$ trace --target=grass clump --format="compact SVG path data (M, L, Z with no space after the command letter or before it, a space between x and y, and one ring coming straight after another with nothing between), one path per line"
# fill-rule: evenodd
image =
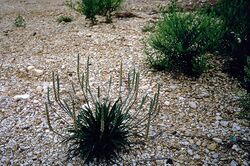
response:
M211 14L203 14L199 12L179 12L171 8L171 12L164 14L164 18L157 23L155 33L152 34L149 39L149 43L151 50L147 52L147 60L152 67L161 70L166 70L183 73L189 76L193 76L198 77L209 68L208 59L205 53L213 52L221 39L224 32L223 30L224 28L223 23L220 19L216 18Z
M159 86L156 94L150 99L147 94L141 98L141 100L138 99L139 87L139 73L134 71L129 73L128 76L126 90L123 90L122 71L122 64L120 68L119 87L116 93L112 93L112 79L111 77L108 83L107 93L102 94L99 86L96 89L96 94L90 86L89 77L89 70L90 64L88 59L85 72L81 74L79 65L80 61L78 56L77 73L77 77L78 87L72 83L72 89L69 93L69 97L62 97L60 89L60 80L58 75L53 74L53 95L51 95L50 88L48 88L46 107L46 112L48 123L50 129L64 138L64 142L69 145L68 155L68 159L71 159L75 157L80 157L85 165L93 162L96 164L105 163L109 164L115 162L125 150L129 150L134 138L140 135L140 137L147 139L151 122L157 115L160 107L158 106L159 94ZM60 132L52 127L51 118L54 114L67 124L66 131ZM66 114L70 120L66 120L64 116L58 113L57 106L59 106ZM78 88L81 92L83 100L81 101L77 95L77 90ZM68 123L71 119L72 123Z
M23 17L20 15L18 15L15 19L14 25L17 27L26 27L26 22L24 18L25 17Z
M72 20L74 19L70 16L66 16L62 15L63 16L59 16L57 19L57 22L60 23L65 22L66 23L74 21Z
M143 26L141 30L143 31L141 32L153 32L155 29L155 24L152 23L148 23L144 26Z
M245 67L247 64L247 59L250 55L250 46L249 48L250 42L250 0L219 0L215 5L211 7L207 7L206 12L211 12L216 13L217 17L220 17L224 22L226 26L226 32L223 37L223 41L220 46L222 48L218 51L225 57L225 69L230 75L239 79L244 86L245 71ZM250 90L248 87L248 93Z
M104 15L106 18L106 23L111 23L112 21L112 13L118 9L123 1L124 0L101 0L102 8L101 15Z
M88 107L82 109L79 114L77 118L76 127L69 130L71 135L67 141L71 142L70 150L69 151L71 156L79 156L84 159L86 163L93 162L93 159L97 159L97 162L105 161L109 163L110 162L115 162L115 160L119 155L119 153L128 148L132 142L128 139L130 135L129 130L129 126L127 126L125 122L130 119L126 115L122 113L121 101L117 100L113 105L111 102L106 101L102 102L96 102L96 108L92 109Z
M86 16L86 19L89 19L93 25L97 23L97 20L96 15L105 16L106 20L106 23L111 23L112 21L112 16L113 12L117 10L120 6L123 1L124 0L80 0L82 1L78 1L75 3L71 2L73 1L69 1L68 0L67 5L76 10L81 12L82 14Z

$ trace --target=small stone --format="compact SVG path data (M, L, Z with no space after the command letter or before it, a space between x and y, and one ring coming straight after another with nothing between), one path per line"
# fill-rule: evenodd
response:
M84 96L82 94L82 92L78 91L77 93L76 91L76 96L80 98L80 97Z
M243 162L243 166L249 166L249 163L248 162L244 160Z
M39 103L39 100L33 100L34 105L35 104Z
M237 123L233 123L232 128L233 131L239 131L241 128L240 127Z
M202 144L203 147L207 146L207 144L208 143L204 142Z
M234 150L237 152L241 150L240 149L237 145L233 145L232 148Z
M215 143L211 143L213 144L209 144L207 147L208 149L212 151L216 150L217 146L217 144Z
M88 33L90 34L86 34L86 37L92 37L92 34Z
M194 159L197 160L201 159L200 158L200 155L196 154L195 156L194 154Z
M217 153L215 153L211 156L215 159L218 159L219 158L219 154Z
M33 66L28 66L27 69L29 71L33 70L35 67Z
M170 103L169 101L165 101L164 103L167 107L168 105L169 107Z
M38 69L34 69L33 71L35 76L40 76L45 72L42 70Z
M213 138L213 142L214 141L218 143L222 143L222 139L218 138Z
M217 111L216 116L221 116L221 114L222 113L218 112Z
M193 150L198 150L199 149L198 145L194 144L192 144L191 147Z
M220 125L224 127L227 127L229 123L228 121L220 121Z
M238 163L234 160L232 160L230 164L230 166L238 166Z
M175 85L170 85L169 88L173 90L174 90L178 87Z
M217 121L224 119L219 115L217 115L216 118Z
M196 145L200 146L201 145L201 141L199 139L196 143Z
M37 86L36 91L38 93L42 93L43 91L43 87L41 86Z
M192 149L188 149L187 151L189 155L193 155L193 153Z
M189 145L189 142L187 141L181 141L180 144L185 146Z
M194 109L198 108L197 107L196 103L194 102L189 102L189 106Z
M29 98L31 96L29 94L26 94L22 95L18 95L14 96L14 98L16 101L21 100L25 100Z
M209 93L204 91L205 92L202 92L199 96L203 98L206 98L210 96Z

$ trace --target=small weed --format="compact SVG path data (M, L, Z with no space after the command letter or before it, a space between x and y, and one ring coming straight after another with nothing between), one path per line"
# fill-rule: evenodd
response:
M143 31L141 32L153 32L155 28L155 25L153 23L149 23L144 26L143 27L141 30Z
M18 15L15 20L14 25L17 27L26 27L26 23L24 18L20 15Z
M74 19L70 16L59 16L57 19L58 22L60 23L65 22L66 23L74 21L72 20Z

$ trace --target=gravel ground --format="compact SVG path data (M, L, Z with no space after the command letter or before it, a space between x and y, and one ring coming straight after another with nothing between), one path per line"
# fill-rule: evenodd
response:
M113 24L100 23L91 28L85 18L75 11L65 6L63 0L19 0L0 0L0 114L0 165L80 165L79 161L76 159L70 163L65 162L66 146L60 143L60 138L48 129L44 108L45 96L45 89L51 85L51 71L57 71L66 85L70 82L71 75L75 76L77 54L81 57L80 63L84 65L89 55L90 59L91 83L102 85L106 82L111 74L117 77L121 59L126 73L134 68L141 73L141 82L140 91L150 93L155 92L157 83L162 84L160 98L162 107L159 115L152 125L150 133L151 139L144 145L135 146L129 154L124 154L124 160L119 164L128 165L165 165L172 160L174 165L229 165L233 166L240 165L248 166L249 160L247 153L242 146L236 144L226 145L230 136L237 136L246 140L250 139L249 125L246 121L236 118L239 111L238 97L244 93L238 82L228 77L220 70L221 59L214 60L218 67L212 69L196 81L180 76L176 78L171 74L153 71L145 64L143 39L149 34L142 32L141 28L149 22L155 21L159 16L155 12L159 5L167 3L166 1L127 0L122 9L136 13L140 17L119 19L115 18ZM13 23L18 14L23 15L27 23L26 28L16 28ZM71 15L74 19L72 23L60 24L55 20L61 15ZM56 123L55 127L63 127L63 124Z

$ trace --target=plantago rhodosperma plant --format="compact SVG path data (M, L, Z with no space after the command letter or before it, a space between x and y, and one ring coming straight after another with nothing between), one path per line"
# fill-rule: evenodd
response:
M92 87L90 87L89 70L90 64L88 58L85 72L81 74L80 67L80 60L78 55L77 72L77 78L78 86L81 90L82 96L85 99L81 102L77 100L76 93L77 85L72 83L72 92L68 94L70 100L66 100L61 94L60 85L61 85L59 75L53 73L53 85L52 89L48 88L46 107L46 112L49 128L57 134L63 137L65 142L69 144L68 158L79 157L86 163L95 162L100 163L104 162L109 163L115 162L123 151L129 149L134 137L140 136L145 139L148 138L151 121L155 118L158 113L159 109L158 103L159 99L159 85L157 91L151 99L146 95L139 99L139 74L134 70L128 74L126 90L122 90L123 85L122 74L122 63L120 67L119 84L119 90L114 94L110 94L112 88L113 82L111 77L108 83L107 93L103 94L101 92L100 87L96 87L97 91L95 94ZM67 131L65 132L60 132L59 129L53 129L51 122L51 114L55 114L62 120L66 118L58 113L58 108L61 108L72 121L72 124L66 125ZM116 97L116 99L111 99L111 95Z

